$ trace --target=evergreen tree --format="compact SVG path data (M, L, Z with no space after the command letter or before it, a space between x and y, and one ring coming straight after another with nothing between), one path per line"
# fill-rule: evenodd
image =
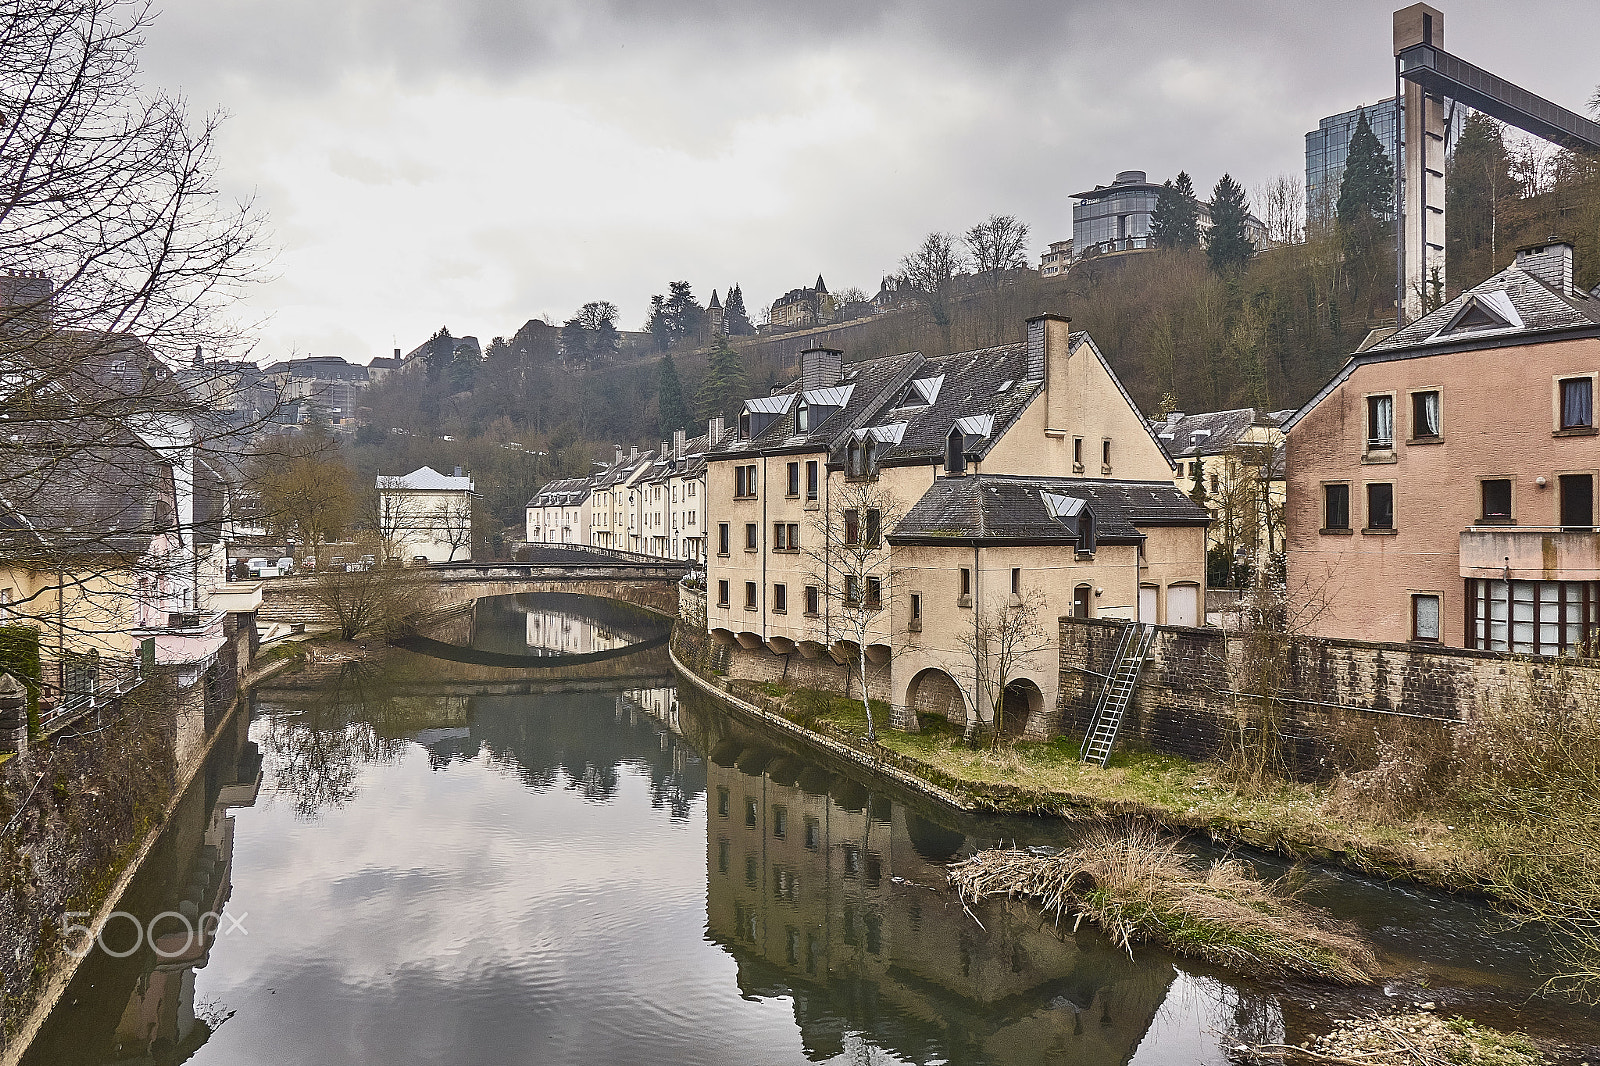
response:
M1505 223L1516 187L1511 171L1511 161L1499 123L1475 112L1468 117L1447 169L1447 201L1451 212L1447 232L1447 274L1471 284L1492 274L1500 265L1500 250L1512 243Z
M742 359L724 336L718 338L711 355L707 373L696 398L703 415L709 417L730 413L733 405L747 397L748 383Z
M674 334L674 343L697 338L704 326L705 310L693 297L690 283L686 281L674 281L669 283L669 294L664 308L669 316Z
M666 309L664 296L657 294L651 297L651 307L645 328L652 336L658 351L665 352L670 348L674 340L672 327Z
M661 359L658 390L660 427L663 434L682 428L688 428L689 414L684 402L680 380L669 352Z
M1150 233L1153 242L1158 248L1185 249L1198 247L1200 243L1199 222L1199 207L1191 179L1186 172L1180 171L1176 181L1166 180L1158 194L1156 206L1151 216Z
M755 330L748 316L740 285L735 284L729 291L724 307L724 320L726 332L735 336L753 335Z
M1248 206L1244 189L1225 172L1214 188L1211 209L1211 227L1206 236L1205 249L1208 262L1212 269L1220 274L1241 270L1249 261L1255 250L1246 233L1245 228Z
M429 340L424 350L424 359L430 381L438 381L453 361L455 342L448 328L442 326Z
M588 332L578 317L574 316L564 323L560 332L562 355L567 365L587 366L591 358Z
M1366 220L1391 218L1393 212L1394 174L1393 165L1371 129L1363 110L1358 115L1356 128L1349 145L1342 177L1336 211L1339 223L1349 229Z

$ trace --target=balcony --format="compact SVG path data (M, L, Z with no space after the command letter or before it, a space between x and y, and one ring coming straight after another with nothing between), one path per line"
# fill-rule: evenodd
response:
M1593 527L1474 526L1462 532L1459 539L1460 575L1465 578L1506 579L1536 581L1600 581L1600 531Z

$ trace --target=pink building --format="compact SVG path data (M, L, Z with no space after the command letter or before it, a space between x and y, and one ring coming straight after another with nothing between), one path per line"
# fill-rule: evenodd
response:
M1600 299L1572 287L1572 246L1554 238L1547 244L1519 250L1515 264L1381 342L1356 354L1308 404L1288 420L1288 565L1291 602L1315 635L1383 641L1424 641L1459 647L1554 655L1592 647L1600 636L1600 535L1596 529L1594 486L1600 471L1600 437L1596 436L1595 394L1600 362Z

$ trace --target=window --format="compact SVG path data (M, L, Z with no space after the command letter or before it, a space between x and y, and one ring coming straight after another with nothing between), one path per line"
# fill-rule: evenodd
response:
M1011 594L1014 596L1020 596L1021 592L1021 568L1011 568Z
M871 547L879 547L881 537L881 511L876 508L867 509L866 516L865 543Z
M1412 393L1412 438L1422 440L1441 438L1441 416L1440 393L1436 390Z
M718 524L718 547L719 555L726 557L730 554L730 534L729 523L724 522Z
M718 585L718 606L725 608L730 606L730 593L728 580L719 580Z
M786 584L778 583L773 585L773 611L776 613L787 613L787 605Z
M1562 430L1591 429L1595 427L1593 408L1593 378L1583 378L1564 379L1559 382L1560 398L1559 426Z
M970 600L972 592L971 570L968 568L960 568L959 587L959 594L962 600Z
M946 442L945 469L947 474L960 474L965 472L966 464L964 434L959 427L952 427Z
M738 434L740 439L749 440L751 435L751 418L749 412L747 411L740 414L738 420Z
M787 495L790 497L798 497L799 493L799 473L800 467L798 462L791 462L787 464Z
M921 593L915 592L910 594L910 621L914 628L920 629L922 618L922 598Z
M757 587L755 581L745 581L745 609L750 610L756 609L757 603Z
M805 613L810 616L816 616L819 612L819 589L815 586L805 586Z
M1411 595L1412 639L1422 641L1438 641L1440 637L1440 598L1437 594Z
M1108 467L1111 465L1111 445L1112 443L1110 439L1104 439L1102 446L1102 465Z
M758 480L756 464L737 466L735 472L735 496L742 498L749 498L757 495Z
M853 439L846 445L846 476L851 477L861 476L862 472L861 444L859 440Z
M1389 450L1393 448L1393 410L1394 400L1392 395L1367 396L1367 450Z
M725 787L718 787L717 792L718 799L717 804L717 812L720 817L728 817L729 813L729 803L730 797L729 790Z
M1566 474L1559 477L1561 523L1563 527L1587 528L1594 524L1593 496L1593 481L1590 474Z
M809 850L818 850L820 846L820 823L818 819L813 817L806 817L804 821L804 846Z
M1348 531L1350 527L1350 486L1346 484L1324 484L1324 529L1330 531Z
M1209 475L1209 492L1214 495L1219 492L1219 475L1215 473Z
M686 496L693 497L697 495L696 486L698 482L692 480L687 483L686 492Z
M1510 479L1486 479L1481 482L1481 520L1488 522L1509 521L1512 517L1512 483Z
M1367 485L1367 529L1388 531L1395 529L1395 521L1392 483L1375 483Z
M806 498L811 501L817 500L819 492L819 463L815 459L806 462L807 489Z
M773 547L775 551L784 551L788 550L786 530L786 524L781 523L774 523L773 530Z
M745 466L741 465L735 467L734 473L735 477L735 487L734 494L737 499L746 496Z
M851 574L846 574L844 578L844 599L847 604L855 604L859 599L857 591L857 579L855 575Z
M844 542L848 545L855 545L860 543L860 520L859 511L855 509L849 509L844 512Z
M801 433L805 433L809 432L810 426L810 414L809 405L806 401L802 400L797 407L796 412L796 422L797 432Z
M788 813L786 807L781 805L774 805L772 810L773 816L773 837L780 839L786 838Z
M1081 472L1083 468L1082 453L1082 438L1073 438L1072 453L1072 461L1075 472Z
M874 576L869 576L866 580L867 606L876 607L881 605L881 578Z
M788 549L791 551L798 551L800 547L799 523L787 523L787 535Z
M756 551L758 548L758 528L756 523L746 523L745 530L745 551Z

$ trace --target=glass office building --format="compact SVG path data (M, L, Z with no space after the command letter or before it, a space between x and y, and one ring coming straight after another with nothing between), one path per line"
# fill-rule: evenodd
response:
M1079 257L1090 254L1143 249L1150 246L1150 222L1161 186L1147 182L1145 171L1124 171L1117 175L1112 185L1074 194L1073 219L1073 255Z
M1398 113L1395 98L1389 99L1322 119L1317 130L1306 133L1305 166L1305 190L1308 219L1331 217L1336 206L1350 141L1354 135L1360 114L1364 111L1372 131L1393 165L1398 166L1396 146ZM1447 118L1446 152L1452 152L1464 125L1466 108L1448 99L1445 104Z

